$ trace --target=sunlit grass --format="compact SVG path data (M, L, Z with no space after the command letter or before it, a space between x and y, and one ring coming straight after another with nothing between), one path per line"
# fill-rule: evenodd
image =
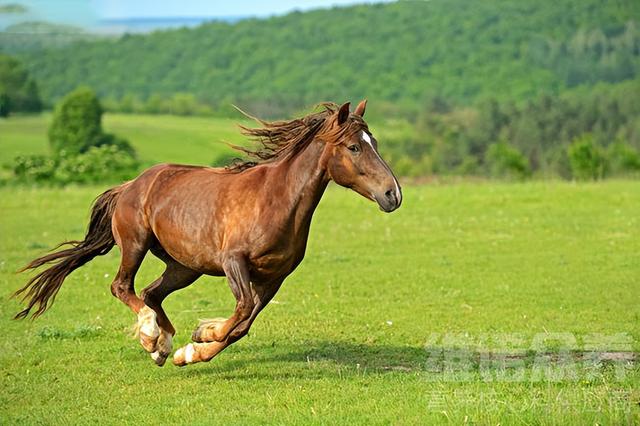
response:
M593 377L578 368L576 376L534 378L532 372L539 359L531 347L534 339L559 333L577 338L570 357L584 356L585 336L625 334L633 341L629 350L640 351L640 307L637 296L640 271L640 200L635 182L612 181L578 186L570 183L466 184L406 188L402 209L388 216L350 191L331 186L315 215L306 259L256 321L250 335L208 363L179 369L169 365L158 369L130 335L134 316L110 294L109 286L118 265L118 249L70 275L52 309L35 322L9 320L21 305L7 297L28 279L13 271L61 240L82 237L91 200L104 188L30 189L0 189L0 315L0 423L207 423L358 423L595 424L632 424L640 422L640 373L636 359L619 371L605 362ZM176 345L186 344L199 318L228 316L234 301L223 278L204 278L168 299L165 305L178 330ZM495 368L483 369L477 359L488 354L483 337L520 336L512 350L514 359L522 359L526 376L513 382L497 379ZM467 381L433 369L429 359L434 351L451 351L460 343L472 362ZM138 290L161 273L161 264L150 256L137 276ZM621 351L615 342L601 346L600 351ZM563 348L549 344L552 353Z

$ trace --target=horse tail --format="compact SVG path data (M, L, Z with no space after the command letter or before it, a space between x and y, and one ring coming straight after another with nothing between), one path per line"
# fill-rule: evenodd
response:
M94 258L108 253L115 244L111 224L114 211L119 197L126 184L108 190L99 196L93 203L90 220L85 237L83 241L67 241L60 244L52 250L55 250L67 244L72 247L47 254L32 261L18 272L23 272L30 269L35 269L46 264L52 265L31 278L25 286L14 293L13 297L21 296L22 301L29 300L26 308L15 315L14 319L22 319L27 317L33 308L37 308L32 314L32 318L36 318L45 312L53 302L65 279L71 272L79 268Z

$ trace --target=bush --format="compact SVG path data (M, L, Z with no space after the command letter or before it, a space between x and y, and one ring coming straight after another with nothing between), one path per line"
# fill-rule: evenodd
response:
M22 182L40 182L52 180L55 173L55 170L57 165L55 160L48 156L42 155L31 155L29 156L20 156L15 159L12 170L15 177L18 180Z
M48 182L57 184L78 183L94 183L106 181L121 181L133 177L139 166L132 146L125 140L113 134L103 133L101 125L102 108L94 92L87 88L79 88L65 97L56 108L52 124L49 130L49 137L54 156L30 156L18 157L13 164L13 177L16 181L29 183Z
M640 172L640 153L631 146L620 141L619 141L612 144L608 147L607 154L609 165L610 174L625 175Z
M520 151L506 143L503 142L490 145L487 151L485 160L491 177L502 177L520 179L524 179L530 175L530 168L527 159Z
M602 149L594 141L592 135L586 134L574 140L572 144L568 147L568 154L572 177L578 180L595 180L604 178L606 170L606 158Z
M85 153L73 156L67 156L61 157L57 167L53 179L57 183L63 184L74 183L96 183L108 181L119 182L133 178L139 166L137 161L127 152L123 151L114 145L104 145L99 147L92 147Z
M65 96L55 109L52 123L48 134L51 147L55 155L73 155L85 152L92 146L100 145L103 134L101 124L102 108L94 92L88 88L81 87Z
M123 151L114 145L104 145L99 147L91 147L87 152L76 155L63 154L57 157L51 157L40 155L25 156L17 157L14 162L13 169L14 180L23 183L49 183L56 184L114 182L119 182L132 178L137 172L139 165L136 159L127 152Z

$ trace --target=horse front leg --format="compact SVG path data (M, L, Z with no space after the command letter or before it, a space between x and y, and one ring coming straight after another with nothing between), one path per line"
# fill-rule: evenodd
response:
M221 319L205 321L195 330L192 337L195 342L177 350L173 357L173 363L180 366L201 361L209 361L228 346L246 335L258 314L268 303L279 289L281 282L266 284L254 284L250 281L248 268L244 259L235 259L224 265L231 289L237 301L234 313L228 320Z

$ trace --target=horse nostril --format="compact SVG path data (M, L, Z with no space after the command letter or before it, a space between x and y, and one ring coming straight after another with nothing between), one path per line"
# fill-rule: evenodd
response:
M397 202L395 191L392 189L389 190L385 192L385 197L389 200L395 202L393 203Z

